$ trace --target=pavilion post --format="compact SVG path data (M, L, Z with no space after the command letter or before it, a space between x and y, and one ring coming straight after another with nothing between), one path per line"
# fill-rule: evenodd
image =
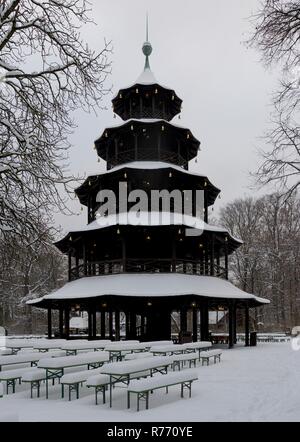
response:
M71 269L72 263L71 250L69 250L68 253L68 280L71 281Z
M52 309L50 308L49 307L47 312L48 320L48 339L52 339Z
M228 241L226 237L225 242L225 279L228 280Z
M208 305L207 301L203 301L200 308L200 321L201 337L201 341L205 341L209 340L209 316Z
M70 335L70 309L71 308L67 307L65 309L65 338L68 339L69 339Z
M88 313L88 339L91 340L92 338L92 312L89 308Z
M210 272L211 276L214 276L215 274L215 268L214 264L215 258L214 254L215 252L215 244L214 235L212 234L211 242L210 257Z
M230 302L229 305L228 313L229 315L229 335L228 346L229 348L233 348L234 346L234 314L235 306L233 302Z
M120 312L121 311L117 310L115 312L115 340L118 341L120 340Z
M109 313L109 339L112 340L113 340L113 313L111 310Z
M92 312L92 339L96 339L97 335L97 326L96 313L96 309L94 308Z
M181 308L180 313L180 326L181 334L183 331L183 333L187 331L187 309L185 308Z
M101 339L105 339L106 335L106 315L105 311L101 311Z
M249 308L248 302L245 307L245 346L248 347L249 347L250 343L250 339L249 341L250 335L249 337L250 325Z
M193 321L193 342L197 342L198 338L198 309L194 307L192 313L193 311L193 318L192 323Z
M64 312L62 308L60 308L59 311L59 335L61 339L64 337Z

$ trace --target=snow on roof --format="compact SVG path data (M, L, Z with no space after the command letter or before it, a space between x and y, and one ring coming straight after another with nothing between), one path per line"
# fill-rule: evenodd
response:
M255 295L244 292L226 280L217 277L209 276L202 276L172 273L154 273L150 274L136 273L124 273L122 274L87 277L75 280L66 284L61 288L48 295L44 296L43 300L69 300L90 298L108 295L140 297L165 297L170 296L193 295L204 297L226 299L253 300L265 304L270 302L265 299L256 297Z
M101 172L90 175L91 176L100 176L109 174L125 168L150 170L170 168L181 172L187 174L204 178L207 178L207 175L200 173L193 172L171 163L160 161L131 161L133 162L126 163L116 166L111 169Z
M117 123L107 127L106 128L97 140L101 138L106 131L107 130L109 130L123 127L133 122L136 122L146 124L151 124L161 122L162 124L166 124L173 127L191 132L191 129L185 127L181 125L168 121L164 119L146 118L138 118L140 119L135 118L131 118L131 119Z
M151 69L149 68L145 68L138 78L136 82L137 84L146 85L150 85L157 84L157 81Z
M241 244L244 244L242 240L233 237L226 228L218 226L209 225L200 218L195 217L179 213L165 212L158 212L152 211L150 212L126 212L118 214L113 214L103 217L99 217L94 221L78 230L69 232L70 234L80 232L93 231L117 225L126 225L157 226L183 225L190 228L202 231L209 231L228 234L233 239Z
M150 68L145 68L140 75L136 81L136 82L126 87L122 87L119 91L116 92L112 99L112 102L116 97L117 99L120 90L122 91L127 89L131 89L137 85L143 85L148 86L157 84L158 85L164 89L168 90L173 91L174 89L168 86L163 85L158 82L154 74Z

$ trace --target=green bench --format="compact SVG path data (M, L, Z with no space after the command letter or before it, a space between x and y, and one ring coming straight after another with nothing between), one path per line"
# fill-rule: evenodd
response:
M137 411L141 410L140 409L140 401L143 400L146 402L146 409L150 408L149 407L149 393L162 388L166 388L166 393L168 393L168 388L177 385L181 385L181 397L184 398L184 389L187 389L189 392L189 397L191 397L191 390L192 382L198 379L197 373L191 370L186 370L181 372L175 372L168 374L160 375L150 378L130 382L130 383L127 389L127 408L130 408L130 394L136 394L137 398Z

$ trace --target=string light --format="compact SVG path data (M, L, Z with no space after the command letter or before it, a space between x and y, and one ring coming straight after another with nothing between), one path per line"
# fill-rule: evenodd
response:
M136 89L136 94L140 93L139 92L139 89L137 87Z
M119 96L120 99L122 99L122 93L120 93Z
M169 178L172 178L173 174L172 176L172 172L169 173Z

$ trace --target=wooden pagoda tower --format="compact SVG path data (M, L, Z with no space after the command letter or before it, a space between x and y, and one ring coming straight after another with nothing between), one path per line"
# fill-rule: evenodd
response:
M249 308L260 306L268 301L242 291L228 281L228 258L242 243L223 228L209 225L208 208L213 205L220 192L207 177L189 171L189 162L197 156L200 144L190 130L173 124L172 119L181 112L182 101L173 90L158 84L151 70L149 60L153 48L147 39L142 48L146 59L143 73L132 86L120 90L112 101L114 112L124 121L120 124L107 129L95 143L98 156L107 162L107 172L89 177L76 191L76 195L87 210L87 225L80 230L71 232L56 244L60 251L68 256L69 270L69 281L64 287L40 299L31 301L31 305L48 309L48 335L52 338L52 310L59 310L59 334L69 338L69 320L71 311L87 311L89 320L89 338L94 339L98 336L119 340L121 336L120 329L120 314L126 317L126 339L162 340L171 338L171 316L174 311L180 312L180 329L183 334L187 329L187 313L192 312L192 339L209 340L209 311L218 309L227 310L229 319L229 347L233 346L236 340L236 310L241 309L245 315L245 343L249 346ZM118 195L120 182L126 182L128 190L142 189L150 196L150 190L198 189L204 191L204 211L203 232L202 236L186 236L186 230L196 224L180 223L150 225L148 216L144 213L138 226L129 222L125 212L120 214L118 224L113 218L108 219L105 226L99 225L97 214L99 207L97 196L100 189L108 189ZM173 213L177 209L171 206L169 210Z

